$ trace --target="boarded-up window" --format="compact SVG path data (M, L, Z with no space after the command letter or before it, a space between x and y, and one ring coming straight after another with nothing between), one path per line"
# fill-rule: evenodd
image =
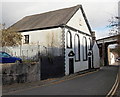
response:
M87 41L86 37L83 37L83 61L86 61L87 59Z
M72 35L70 31L68 31L66 35L66 38L67 48L72 48Z
M76 34L74 38L74 47L75 57L75 61L80 61L80 40L79 35Z

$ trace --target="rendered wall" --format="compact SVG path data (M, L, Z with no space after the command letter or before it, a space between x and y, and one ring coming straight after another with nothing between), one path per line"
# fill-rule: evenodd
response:
M110 63L111 65L115 63L115 55L114 54L110 52Z
M70 20L67 24L69 26L79 30L88 34L91 35L87 26L84 18L82 13L80 9L79 9Z
M88 69L88 59L87 61L83 61L83 37L86 37L87 41L87 52L88 54L88 49L90 45L89 37L91 40L91 38L92 37L88 36L89 35L91 35L91 34L88 28L82 13L80 9L79 9L69 21L67 24L67 25L76 29L77 30L84 32L85 34L84 34L71 30L70 31L72 34L72 47L73 47L72 49L68 49L66 45L67 37L66 39L66 34L69 29L65 29L65 74L68 75L69 73L69 60L70 56L69 58L68 55L71 50L74 51L74 38L75 34L78 34L80 39L80 61L76 62L75 60L75 56L73 57L74 59L74 72L77 72L83 70ZM88 34L87 36L86 34L87 34Z
M68 49L66 44L67 38L66 34L67 36L66 32L67 34L68 29L65 29L65 74L68 75L69 73L69 59L70 57L68 55L71 50L74 52L74 38L75 34L78 34L80 38L80 61L76 62L75 61L75 56L73 57L74 59L74 72L77 72L83 70L88 69L88 61L83 61L83 37L85 36L87 39L87 49L90 45L89 37L90 39L91 37L90 36L86 36L84 33L84 35L78 32L77 32L70 30L69 31L71 32L72 36L72 49ZM88 52L88 49L87 50Z
M25 35L29 35L29 45L40 45L42 48L43 46L46 47L46 48L49 53L49 49L53 48L52 49L51 53L55 55L55 56L59 56L63 53L61 52L62 42L62 29L60 28L55 28L51 29L40 30L32 31L24 32L20 33L24 36ZM24 40L25 40L23 36L22 43L23 45L27 45L28 44L24 44ZM53 51L57 50L56 51L56 52Z
M94 68L99 68L100 66L100 62L99 49L96 42L95 42L93 46L93 60Z

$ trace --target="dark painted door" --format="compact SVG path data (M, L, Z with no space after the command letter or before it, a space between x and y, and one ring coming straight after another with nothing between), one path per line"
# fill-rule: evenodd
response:
M92 52L90 50L88 53L88 69L91 69L92 67Z
M92 61L92 58L90 57L88 57L88 69L91 69L92 63L91 65Z
M73 74L74 72L74 59L73 58L69 58L69 74Z

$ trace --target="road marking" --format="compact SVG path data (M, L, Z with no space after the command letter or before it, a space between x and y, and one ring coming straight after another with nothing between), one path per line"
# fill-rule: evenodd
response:
M106 97L113 97L113 96L115 93L117 89L119 82L118 77L118 73L116 79L116 80L113 86L109 92Z
M98 70L92 72L90 72L80 75L78 75L74 77L63 80L57 81L49 84L49 85L56 84L66 81L74 79L80 77L93 73L98 72Z
M66 81L74 79L80 77L90 74L94 73L99 71L100 70L95 70L97 71L89 72L84 74L78 75L74 77L62 80L53 82L51 83L45 84L38 86L33 87L25 89L12 91L7 93L3 93L3 95L12 95L13 93L22 92L23 91L32 89L41 87L48 86L60 83Z

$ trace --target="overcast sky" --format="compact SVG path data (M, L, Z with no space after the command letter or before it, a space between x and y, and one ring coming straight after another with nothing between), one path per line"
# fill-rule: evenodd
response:
M120 0L2 0L0 3L0 12L3 14L0 14L0 17L3 17L0 19L0 23L5 23L8 28L10 26L22 18L29 15L37 14L54 10L64 8L71 7L80 4L82 5L88 20L91 27L93 31L96 31L96 34L97 38L105 37L108 36L109 30L107 27L108 23L109 24L108 20L112 18L110 17L117 16L118 16L118 1Z

